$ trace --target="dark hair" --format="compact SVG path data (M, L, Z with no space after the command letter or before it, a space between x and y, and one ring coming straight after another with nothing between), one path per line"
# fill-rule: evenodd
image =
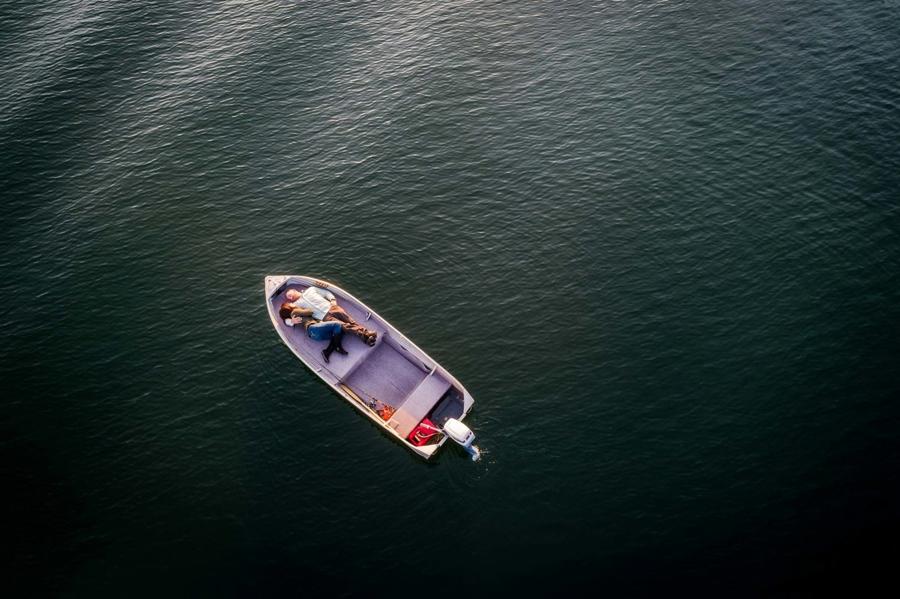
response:
M293 308L292 304L288 302L284 302L281 306L279 310L279 315L282 320L285 320L291 317L291 315Z

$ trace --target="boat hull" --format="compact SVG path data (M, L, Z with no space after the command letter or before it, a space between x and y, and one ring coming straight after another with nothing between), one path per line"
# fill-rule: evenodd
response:
M437 443L416 446L406 438L422 418L429 417L440 425L449 418L463 419L473 407L474 400L465 388L445 369L383 318L353 295L330 282L301 275L265 276L266 307L273 325L281 339L298 359L321 379L336 393L390 436L424 459L431 459L449 438L444 435ZM348 351L346 357L335 353L326 363L321 352L326 344L308 339L301 327L289 327L279 316L278 311L288 288L301 289L314 286L326 289L335 295L338 304L363 326L378 333L378 339L374 347L370 347L352 335L344 334L344 345Z

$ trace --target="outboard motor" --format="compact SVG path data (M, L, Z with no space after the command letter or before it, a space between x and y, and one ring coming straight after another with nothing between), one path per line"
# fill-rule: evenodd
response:
M448 418L444 425L443 430L446 435L465 449L470 455L473 461L477 461L480 457L480 451L478 447L472 444L475 438L474 433L464 424L459 420L452 418Z

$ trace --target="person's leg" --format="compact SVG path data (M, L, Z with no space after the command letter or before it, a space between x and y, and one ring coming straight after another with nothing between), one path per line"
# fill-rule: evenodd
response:
M343 329L339 328L337 333L333 336L332 340L335 344L334 350L343 355L347 355L348 353L342 345Z
M364 327L354 323L341 323L343 331L354 335L362 338L367 331Z
M323 324L330 326L330 334L331 336L329 345L326 351L330 358L331 353L335 351L342 355L347 355L348 352L342 346L343 331L342 324L334 321L330 321Z
M322 341L328 340L329 344L322 353L325 362L329 364L331 355L336 349L340 353L346 353L341 346L341 339L343 334L340 322L327 321L329 322L321 322L311 325L307 330L308 336L313 339Z
M328 311L326 315L326 319L338 320L339 321L350 324L357 324L353 318L341 307L334 304Z
M336 312L333 308L326 316L326 321L333 322L338 322L342 323L343 330L358 337L370 346L374 345L377 336L376 332L365 328L357 323L345 312L341 308Z
M326 363L329 363L331 354L335 351L337 344L334 337L332 337L329 342L329 344L322 352L323 357Z

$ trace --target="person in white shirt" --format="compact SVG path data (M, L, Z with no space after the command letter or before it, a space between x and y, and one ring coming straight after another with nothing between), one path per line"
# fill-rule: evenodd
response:
M307 308L312 310L312 316L319 320L325 320L326 315L332 307L337 305L335 295L328 290L311 286L301 292L296 289L288 289L285 293L285 299L296 307L301 308Z
M312 310L313 318L323 321L338 321L342 323L344 331L354 334L370 346L374 346L377 339L377 332L365 328L358 324L344 309L339 306L333 293L326 289L311 286L302 291L292 288L285 291L285 299L295 307Z

